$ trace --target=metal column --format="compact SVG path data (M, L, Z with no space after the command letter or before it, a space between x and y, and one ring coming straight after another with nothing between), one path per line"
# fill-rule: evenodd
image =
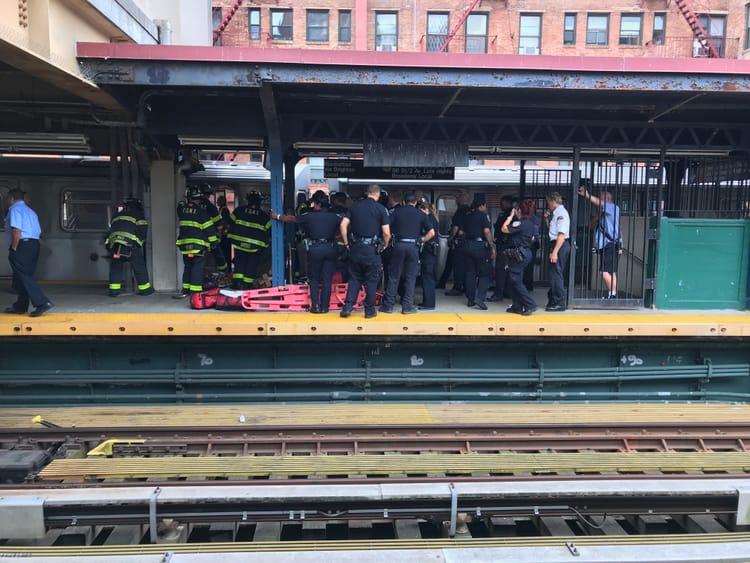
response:
M574 149L573 164L570 189L568 193L567 209L569 210L570 218L570 252L568 264L569 269L567 294L567 301L569 307L572 304L575 297L575 293L576 235L576 228L578 220L578 188L580 180L580 164L581 148L577 145Z
M283 212L283 185L284 163L280 129L272 85L266 82L261 86L260 95L268 137L268 165L271 175L271 209ZM283 224L277 221L273 221L271 235L272 267L272 280L273 286L280 286L285 284L284 269L284 231Z

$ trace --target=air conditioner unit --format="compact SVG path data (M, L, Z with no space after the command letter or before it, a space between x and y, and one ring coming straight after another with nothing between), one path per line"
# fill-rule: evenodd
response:
M536 47L522 47L521 50L521 54L531 55L535 55L539 54L539 49Z
M390 43L384 43L376 46L376 51L396 51L395 45Z
M698 40L693 40L693 52L692 56L695 58L708 57L708 50L704 48Z

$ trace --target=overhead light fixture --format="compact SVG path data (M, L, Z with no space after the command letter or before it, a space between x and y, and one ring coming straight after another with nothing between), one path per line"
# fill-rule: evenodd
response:
M261 149L265 149L265 143L263 138L248 138L226 137L211 137L189 136L177 136L181 145L203 149L229 149L234 150L246 148Z
M0 153L32 153L55 154L89 154L91 151L88 136L81 134L23 132L0 132Z

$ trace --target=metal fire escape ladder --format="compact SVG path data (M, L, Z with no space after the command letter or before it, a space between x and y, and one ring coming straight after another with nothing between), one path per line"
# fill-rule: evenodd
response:
M235 0L224 17L219 25L213 32L213 44L215 45L234 16L241 6L244 0Z
M675 0L675 4L685 19L692 30L696 41L699 43L703 51L711 58L720 58L720 55L699 20L691 6L689 0Z
M473 0L469 7L464 11L461 17L457 23L450 32L442 45L439 50L439 52L446 52L449 44L453 38L457 33L464 23L474 8L481 0Z

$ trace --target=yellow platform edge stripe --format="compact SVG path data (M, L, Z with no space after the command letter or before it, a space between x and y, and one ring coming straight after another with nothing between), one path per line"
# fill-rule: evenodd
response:
M185 554L192 553L291 552L331 551L461 549L521 547L563 547L571 541L570 537L540 537L452 539L384 540L360 540L261 542L166 544L113 546L28 546L18 547L0 546L0 554L11 556L32 557L102 557L109 556L162 555L166 552ZM618 546L641 545L692 545L742 543L750 541L750 533L727 533L709 534L634 535L628 536L603 535L599 536L575 536L574 543L578 546L597 546L614 545Z
M502 313L476 314L419 314L404 316L399 314L381 315L374 319L364 319L360 312L344 320L333 313L323 316L304 313L185 313L124 314L92 313L53 313L38 318L20 317L0 319L0 337L15 336L239 336L247 337L332 336L362 337L383 336L456 336L493 338L506 337L654 337L750 337L750 315L625 313L621 314L565 313L541 313L526 317Z
M750 423L750 405L730 404L690 404L680 403L658 404L615 403L577 404L449 404L334 404L306 404L166 405L50 407L9 407L0 409L0 428L42 428L32 420L38 416L59 426L85 428L99 427L114 428L201 426L220 426L252 429L273 426L289 426L313 428L347 425L382 426L387 425L412 425L428 431L431 424L454 425L469 424L592 424L598 427L619 423L636 424L663 423L673 425L696 423L729 423L739 425Z

